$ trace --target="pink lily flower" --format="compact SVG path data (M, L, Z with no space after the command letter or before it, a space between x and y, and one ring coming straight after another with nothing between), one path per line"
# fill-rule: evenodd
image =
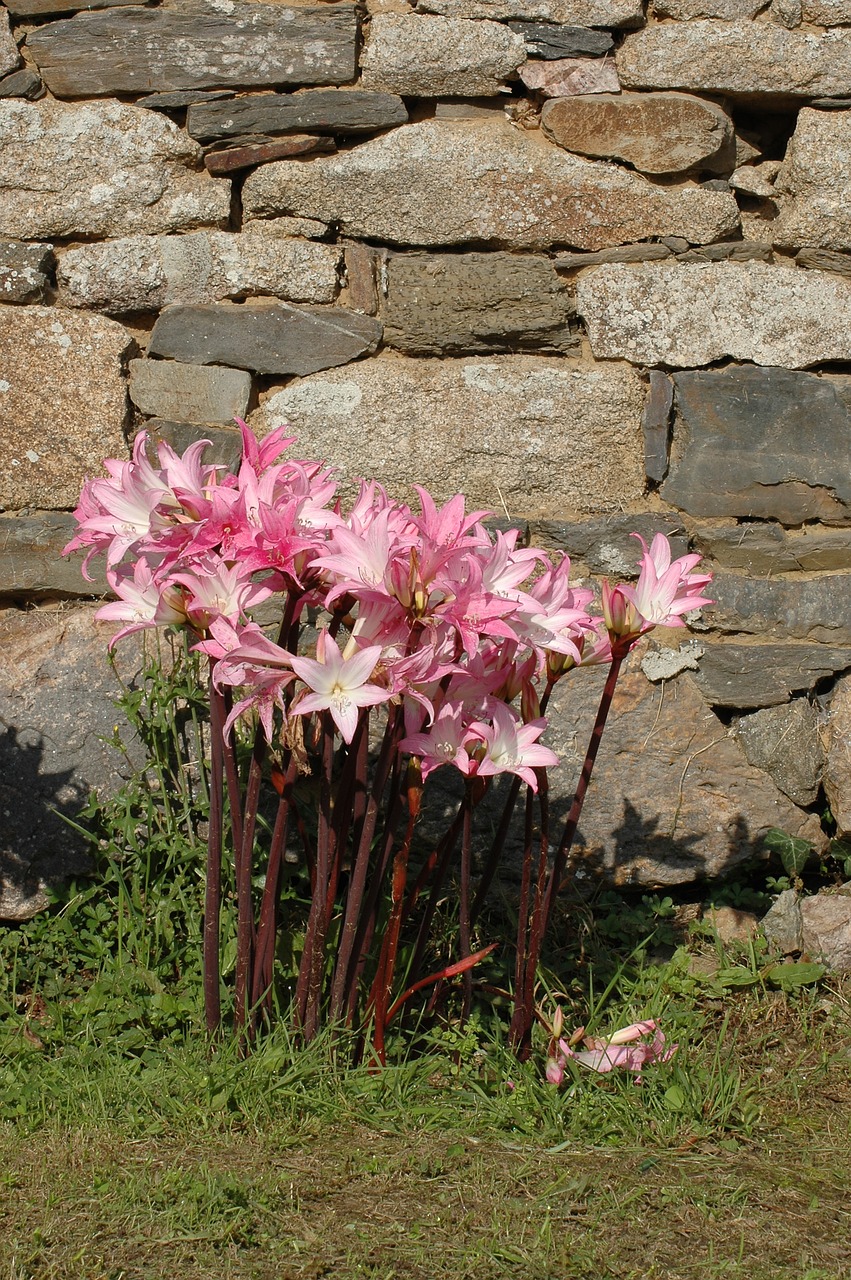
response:
M700 593L712 578L712 574L697 574L693 572L701 557L692 553L672 561L670 543L663 534L655 534L649 549L641 535L633 534L642 545L641 570L636 586L620 585L612 588L606 580L603 585L603 614L611 638L628 639L642 635L656 626L683 627L682 615L713 601Z
M304 714L328 709L345 742L350 744L354 735L361 708L389 700L393 695L389 690L367 683L381 656L381 646L372 646L359 651L349 658L344 658L334 639L324 630L317 637L317 660L303 657L291 657L291 667L312 692L300 696L291 708L291 714Z
M547 1060L546 1077L549 1082L558 1085L563 1081L567 1061L572 1060L600 1074L605 1074L616 1068L623 1068L636 1074L636 1083L641 1083L641 1073L646 1066L669 1061L677 1051L678 1044L668 1045L664 1034L652 1018L620 1029L608 1037L584 1037L585 1048L577 1051L573 1046L582 1036L582 1029L568 1040L558 1037L554 1043L554 1051Z
M523 726L509 707L499 702L493 704L492 723L475 722L470 729L486 747L485 754L478 762L475 773L480 776L493 776L505 772L511 772L522 778L536 792L538 785L535 768L557 765L560 761L553 751L537 742L547 725L543 718Z

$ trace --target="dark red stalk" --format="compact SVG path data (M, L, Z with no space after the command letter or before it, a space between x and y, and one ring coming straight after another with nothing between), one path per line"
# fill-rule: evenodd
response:
M220 961L221 874L223 827L223 706L221 696L213 685L214 660L211 659L209 688L211 725L211 768L209 794L209 814L203 943L203 964L206 1028L211 1040L218 1035L221 1026Z
M556 896L559 890L566 863L576 835L587 790L591 777L622 664L635 641L613 647L613 654L579 780L550 875L544 904L543 929L545 933L551 920Z
M277 923L277 910L283 854L285 849L292 788L296 772L296 761L290 760L282 780L280 797L270 844L267 869L258 923L254 974L251 992L251 1003L254 1008L272 983Z
M514 1009L509 1031L509 1036L512 1043L517 1044L517 1029L525 1026L527 1021L527 1011L525 1007L525 980L528 940L528 926L530 906L533 826L533 793L531 787L527 787L525 806L524 837L520 898L518 906L517 933L514 988Z
M472 781L467 781L463 806L459 906L459 941L462 961L472 953L472 934L470 912L472 841ZM472 1004L472 971L468 969L463 972L463 992L461 1014L462 1024L469 1016Z
M485 902L503 851L513 815L522 780L519 776L513 776L497 830L493 838L471 909L471 921L474 925ZM548 681L540 702L540 714L544 714L554 685L553 681Z
M255 942L254 914L251 883L255 827L266 747L266 740L258 726L250 764L243 813L242 845L237 866L237 949L235 983L235 1027L239 1033L246 1027L249 1005L249 994L252 987L253 954Z
M518 919L518 956L515 993L515 1010L509 1032L510 1040L521 1060L525 1060L531 1051L531 1030L534 1017L534 988L544 931L544 909L547 881L547 868L549 849L549 814L547 773L545 769L536 770L541 820L538 865L530 919L524 915ZM531 788L527 796L527 848L530 870L532 829L528 813L534 804ZM519 948L521 930L523 935L523 952Z
M334 743L334 725L329 712L320 712L322 750L315 876L304 946L296 988L295 1007L297 1024L301 1029L306 1040L310 1040L318 1030L321 977L327 921L327 900L331 871L332 776Z
M423 787L419 763L412 758L409 762L407 791L408 811L408 820L404 838L394 858L391 892L391 911L385 934L370 1003L374 1011L374 1050L379 1061L385 1065L385 1035L388 1003L393 983L407 879L407 867L415 824L420 811Z
M355 950L367 880L372 845L382 798L399 737L399 707L390 708L384 737L362 819L357 846L352 866L332 986L329 1017L332 1024L341 1020L350 1004L350 989L356 965ZM356 787L365 793L366 755L358 750L357 759ZM366 747L366 733L362 741Z

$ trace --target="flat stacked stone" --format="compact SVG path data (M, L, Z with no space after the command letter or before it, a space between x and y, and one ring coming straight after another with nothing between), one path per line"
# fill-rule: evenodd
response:
M792 694L812 690L822 680L851 669L851 647L833 647L817 644L755 644L717 643L706 645L694 679L706 699L714 706L741 709L779 705L788 702Z
M126 455L124 432L128 410L123 362L133 343L125 328L106 318L40 306L16 307L0 306L0 409L3 419L3 450L0 462L0 506L8 511L24 508L74 508L85 476L99 473L104 456Z
M837 646L851 646L851 573L824 574L817 577L762 579L722 572L715 575L712 585L713 604L711 617L713 629L723 634L787 637L791 639Z
M732 140L733 122L719 106L688 95L676 93L624 93L616 95L593 95L552 100L544 103L540 123L547 136L564 149L594 158L623 160L645 174L677 174L704 165Z
M295 382L263 403L250 420L261 433L288 421L308 455L333 458L345 480L374 475L396 496L412 497L411 483L425 479L438 500L446 500L462 486L470 505L502 510L501 494L511 494L512 506L530 517L614 511L642 496L644 490L643 445L640 423L645 391L641 378L628 365L591 365L565 358L507 355L470 359L412 359L385 355Z
M312 133L355 134L393 127L407 122L408 114L401 97L395 94L354 89L316 89L293 94L258 94L216 103L208 100L191 105L187 117L187 132L201 142L253 133L273 135L299 132Z
M574 24L588 27L617 28L639 27L644 23L643 0L419 0L418 10L453 17L502 20L514 19L537 20L563 24Z
M0 235L27 240L80 235L119 236L142 232L153 234L227 224L230 214L230 184L197 171L201 161L200 149L169 118L114 101L70 105L47 100L36 103L0 101Z
M550 60L578 57L600 57L609 53L614 46L613 38L608 32L596 31L586 27L566 25L543 21L514 21L506 24L524 39L529 56Z
M112 313L157 310L172 303L203 303L266 294L292 301L322 303L332 302L336 294L341 251L335 246L279 235L275 222L250 224L243 234L198 231L181 236L142 236L117 239L67 250L60 258L57 276L60 303L67 306L99 308Z
M344 234L393 244L426 246L486 242L511 248L542 248L557 244L595 251L655 235L680 234L691 243L712 241L735 232L740 222L732 195L693 187L673 188L655 186L639 175L551 148L501 119L474 122L435 120L408 125L333 157L320 157L301 165L268 164L249 175L242 190L246 216L266 216L284 212L313 216L338 224Z
M779 216L770 227L773 243L786 246L810 246L832 250L851 250L851 210L847 196L847 181L851 158L851 111L830 113L804 108L798 115L796 127L775 184L779 205Z
M374 15L370 25L368 41L361 58L362 82L365 89L432 98L444 94L472 95L496 93L526 59L526 45L523 38L501 23L434 16L418 16L387 13Z
M789 31L769 22L695 20L687 23L662 23L627 35L616 57L621 84L628 89L669 89L751 96L768 95L811 97L848 94L851 83L851 30L838 30L827 33Z
M191 365L174 361L137 359L130 362L129 395L141 413L165 419L179 418L187 422L227 424L246 416L252 391L251 375L238 369Z
M283 376L302 375L339 366L375 350L381 337L381 325L373 318L339 308L294 307L281 304L246 303L240 306L225 303L217 305L171 306L162 311L150 336L149 353L193 364L222 364L255 372Z
M851 571L851 529L825 527L814 524L798 529L785 529L778 523L761 520L734 524L690 524L691 539L694 549L723 567L747 572L754 575L775 576L779 574L839 570Z
M291 8L276 4L242 2L224 13L220 5L199 0L185 0L179 9L112 8L103 12L83 13L39 28L28 36L27 46L51 92L59 98L175 90L263 86L283 84L341 84L356 77L357 21L354 6L347 3Z
M689 264L663 262L632 265L614 264L598 267L579 276L576 288L578 311L584 317L594 357L681 368L708 364L724 357L798 370L825 361L851 361L851 338L847 322L851 283L831 273L775 268L760 262Z
M851 378L797 373L783 369L742 367L710 372L689 372L675 375L676 414L669 474L660 491L665 500L694 516L769 519L794 526L818 519L834 525L851 523Z
M530 255L489 253L485 254L411 254L391 256L385 266L386 298L382 306L385 343L400 350L421 355L476 353L528 347L541 351L568 351L578 346L578 338L570 332L569 319L574 309L565 284L547 260Z

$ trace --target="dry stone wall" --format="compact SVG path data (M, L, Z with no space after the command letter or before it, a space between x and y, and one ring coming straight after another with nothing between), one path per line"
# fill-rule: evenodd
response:
M698 640L637 652L619 699L636 714L611 730L608 757L582 839L587 861L620 883L672 884L722 873L758 852L760 832L772 824L821 839L816 817L826 769L835 813L848 812L840 734L824 734L831 687L851 665L851 201L851 0L334 0L294 5L276 0L8 0L0 6L0 586L4 632L5 785L50 800L49 770L36 787L22 781L17 672L51 684L63 670L73 699L84 645L98 662L103 641L88 623L87 584L59 557L81 481L144 428L181 446L207 436L222 459L235 453L234 414L246 415L261 433L289 420L306 451L337 462L344 482L374 474L403 497L421 480L444 499L459 489L574 558L579 575L631 573L636 553L628 531L663 529L717 569L716 607L697 620ZM552 730L574 773L595 692L593 677L561 693ZM62 763L66 787L104 778L83 747ZM60 662L43 637L74 634L75 662ZM26 706L28 731L51 738L37 698ZM0 847L30 868L50 850L12 849L11 836Z

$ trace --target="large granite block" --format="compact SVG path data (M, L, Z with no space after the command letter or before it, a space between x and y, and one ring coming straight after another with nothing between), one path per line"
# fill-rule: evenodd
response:
M242 193L247 216L269 216L284 212L337 222L344 234L399 245L433 246L485 242L501 247L537 249L557 245L596 250L659 235L681 235L691 243L713 241L736 231L740 215L731 194L694 187L662 187L614 165L591 161L541 144L541 140L499 118L471 121L433 120L405 126L333 157L319 157L303 164L271 163L248 175Z
M11 511L23 508L74 508L85 476L99 472L104 456L120 456L128 451L124 435L128 409L123 364L132 347L132 336L120 325L103 317L40 306L0 306L0 410L3 424L0 457L0 506Z

